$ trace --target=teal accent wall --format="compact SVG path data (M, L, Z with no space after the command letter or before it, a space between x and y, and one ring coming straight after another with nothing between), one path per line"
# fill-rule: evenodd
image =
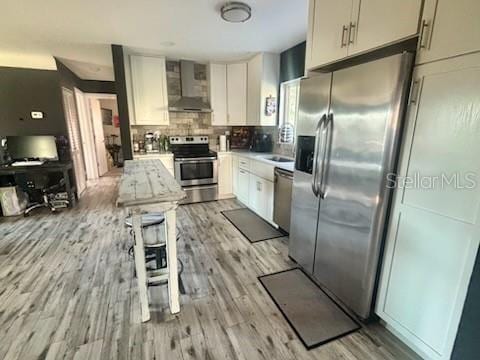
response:
M477 256L473 272L471 278L467 295L454 347L451 358L453 360L473 360L479 358L480 350L480 251Z
M305 71L305 60L306 42L303 42L291 48L286 50L280 54L280 82L282 82L294 79L303 76Z

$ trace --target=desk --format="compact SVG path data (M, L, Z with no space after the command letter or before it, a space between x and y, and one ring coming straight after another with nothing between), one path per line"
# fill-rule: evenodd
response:
M53 173L61 173L65 181L65 188L67 193L68 193L71 206L75 204L76 199L75 192L75 187L72 183L73 173L73 162L60 162L56 161L54 162L45 162L44 164L36 166L13 166L9 165L5 166L0 166L0 176L13 176L23 174Z
M142 212L163 212L165 216L167 264L167 272L163 275L167 278L170 312L174 314L180 311L178 280L176 240L176 209L180 200L185 198L186 194L171 174L159 159L147 160L125 160L124 173L120 182L117 206L123 206L128 208L132 215L135 261L140 300L142 321L148 321L150 317L147 288L149 280L146 270L141 216Z

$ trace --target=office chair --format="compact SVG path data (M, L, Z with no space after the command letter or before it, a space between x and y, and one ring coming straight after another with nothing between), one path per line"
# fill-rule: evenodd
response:
M59 191L65 184L65 180L61 179L58 183L48 187L41 187L41 200L33 203L28 206L24 213L24 217L29 216L30 212L35 209L42 208L50 208L51 212L55 212L61 208L67 208L69 204L68 195L66 192Z

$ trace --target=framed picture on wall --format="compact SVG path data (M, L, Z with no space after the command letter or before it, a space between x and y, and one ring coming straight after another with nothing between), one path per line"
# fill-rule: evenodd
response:
M113 125L113 113L111 109L109 109L101 108L101 112L102 120L103 125Z

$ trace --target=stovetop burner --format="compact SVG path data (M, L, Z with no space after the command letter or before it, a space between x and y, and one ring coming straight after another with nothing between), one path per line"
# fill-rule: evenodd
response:
M217 154L209 149L208 141L208 136L171 136L170 139L171 149L174 155L174 159L181 158L192 158L213 157L217 158Z
M182 158L186 159L203 158L203 157L207 158L217 158L217 153L212 151L204 152L195 152L182 151L178 152L174 152L174 158L177 159Z

